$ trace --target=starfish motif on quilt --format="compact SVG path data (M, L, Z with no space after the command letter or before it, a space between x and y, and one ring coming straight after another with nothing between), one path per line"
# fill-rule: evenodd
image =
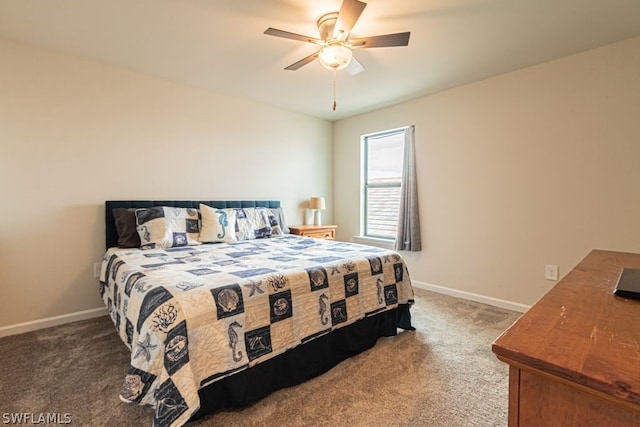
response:
M157 345L151 344L151 338L148 332L145 338L142 342L138 341L138 348L134 356L134 359L138 358L139 356L144 355L148 363L151 357L151 350L157 349Z
M244 284L244 286L250 288L250 293L249 297L251 297L257 292L262 295L265 292L259 287L262 285L262 281L260 280L256 282L252 280L248 280L249 282L248 284Z

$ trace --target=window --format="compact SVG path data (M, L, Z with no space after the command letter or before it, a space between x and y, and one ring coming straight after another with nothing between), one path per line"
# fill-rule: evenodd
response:
M388 239L392 240L396 238L400 205L405 135L408 128L403 128L363 136L363 210L362 224L365 237Z

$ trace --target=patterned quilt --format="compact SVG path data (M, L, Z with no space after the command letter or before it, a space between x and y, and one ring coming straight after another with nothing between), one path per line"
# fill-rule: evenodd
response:
M261 362L342 326L401 304L413 304L413 291L405 263L397 252L355 244L287 235L276 238L174 248L145 250L110 248L102 261L100 292L120 336L131 350L131 359L121 392L122 401L156 407L154 426L183 425L199 408L198 390L210 383Z

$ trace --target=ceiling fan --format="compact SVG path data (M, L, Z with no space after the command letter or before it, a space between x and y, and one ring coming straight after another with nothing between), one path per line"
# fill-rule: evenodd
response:
M322 66L331 70L340 70L346 68L349 75L354 75L364 71L364 67L353 57L352 48L365 48L407 46L409 42L410 32L399 33L350 39L350 32L364 10L366 3L356 0L344 0L339 12L330 12L320 17L317 22L320 37L318 38L293 33L269 27L264 34L296 40L311 43L321 46L320 50L288 66L285 70L294 71L313 61L317 58Z

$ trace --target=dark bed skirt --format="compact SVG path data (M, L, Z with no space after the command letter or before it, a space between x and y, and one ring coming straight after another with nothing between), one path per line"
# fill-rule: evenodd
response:
M277 390L299 384L326 372L341 362L374 346L378 338L382 336L388 337L396 335L398 327L412 330L408 305L401 305L397 308L361 320L351 325L340 328L329 334L324 335L255 366L213 383L199 391L201 406L199 410L191 419L194 420L223 409L247 407Z

